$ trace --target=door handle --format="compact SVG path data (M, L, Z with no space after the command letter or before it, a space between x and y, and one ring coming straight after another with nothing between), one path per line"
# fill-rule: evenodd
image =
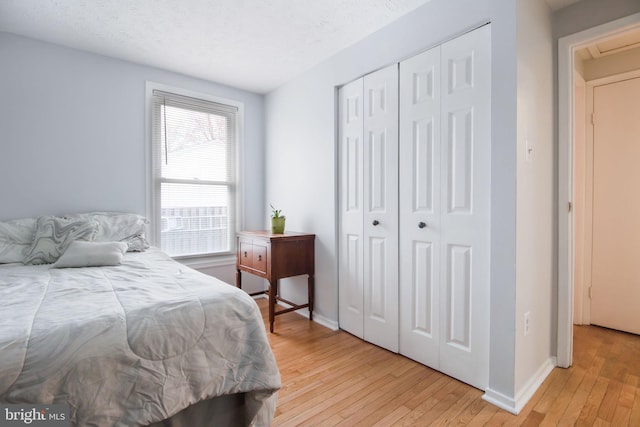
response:
M421 229L426 227L428 225L424 222L419 222L418 227Z
M373 226L375 226L379 225L379 221L378 220L374 220L372 223Z

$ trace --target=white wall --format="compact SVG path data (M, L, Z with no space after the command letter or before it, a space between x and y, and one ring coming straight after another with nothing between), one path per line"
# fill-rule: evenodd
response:
M518 66L517 143L517 229L516 260L517 271L516 320L516 362L515 385L517 406L525 403L555 364L555 330L554 315L556 302L554 269L555 247L554 224L555 220L554 151L553 117L553 48L551 10L544 1L517 0L517 30ZM524 324L525 312L529 318L529 332L525 335Z
M242 204L245 228L261 228L266 214L264 195L264 96L154 68L131 63L0 32L0 57L2 61L0 87L0 219L4 219L97 210L127 211L146 214L145 137L145 81L152 81L243 102L245 109L240 185L244 188ZM234 267L229 265L206 270L233 282Z
M316 233L316 310L313 315L335 323L338 319L336 212L337 195L336 188L336 88L365 74L429 48L487 21L492 21L492 217L491 306L491 346L490 389L513 398L514 390L515 340L514 333L515 294L516 84L515 6L512 0L432 0L424 6L349 48L266 96L266 200L283 209L287 215L287 229ZM282 293L292 300L304 300L305 278L282 280Z

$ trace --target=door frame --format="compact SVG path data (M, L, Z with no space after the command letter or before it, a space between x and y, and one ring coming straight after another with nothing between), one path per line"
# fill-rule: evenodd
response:
M584 284L589 282L587 275L587 264L589 256L586 243L588 235L590 231L586 223L591 219L586 217L589 210L585 207L590 203L588 190L589 186L588 177L590 176L588 152L589 138L589 134L591 127L587 127L589 114L587 87L587 83L576 69L573 73L574 81L574 90L581 90L583 94L582 104L581 109L574 110L572 117L574 121L574 129L581 124L585 126L583 137L583 155L584 163L583 167L582 188L573 183L574 197L573 210L575 215L580 215L582 210L582 255L583 259L582 270L582 281L576 282L575 274L572 281L574 285L574 296L573 321L578 324L582 324L587 302L584 296L589 294L585 290ZM574 215L573 239L574 245L577 237L576 218ZM576 168L577 162L581 159L576 159L575 152L575 139L574 144L572 167ZM576 192L581 193L583 201L582 207L578 205ZM574 92L574 100L572 104L574 108L578 107L576 100L578 93ZM577 114L582 110L583 116L581 120L577 118ZM576 251L581 248L574 247L574 263ZM575 170L572 174L572 178L576 179ZM577 271L574 264L573 274ZM575 297L580 294L580 298Z
M574 54L576 49L607 36L611 36L640 27L640 12L632 15L591 28L559 39L558 44L558 265L557 364L561 367L569 367L572 363L573 341L573 299L574 295L573 276L574 261L573 234L573 211L567 207L573 200L573 147L574 137L573 132L574 120L573 101L574 97L573 88Z

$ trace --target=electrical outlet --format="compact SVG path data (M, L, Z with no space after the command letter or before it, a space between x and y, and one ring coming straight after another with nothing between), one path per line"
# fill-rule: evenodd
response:
M530 328L530 312L526 312L524 315L524 335L527 336L529 332Z

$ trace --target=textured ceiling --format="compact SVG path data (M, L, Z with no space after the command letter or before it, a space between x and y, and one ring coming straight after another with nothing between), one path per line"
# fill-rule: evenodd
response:
M568 6L572 4L576 3L581 0L546 0L547 4L551 7L551 9L555 11Z
M135 62L154 66L260 93L272 90L345 48L430 0L132 0L0 0L0 30L37 39Z

